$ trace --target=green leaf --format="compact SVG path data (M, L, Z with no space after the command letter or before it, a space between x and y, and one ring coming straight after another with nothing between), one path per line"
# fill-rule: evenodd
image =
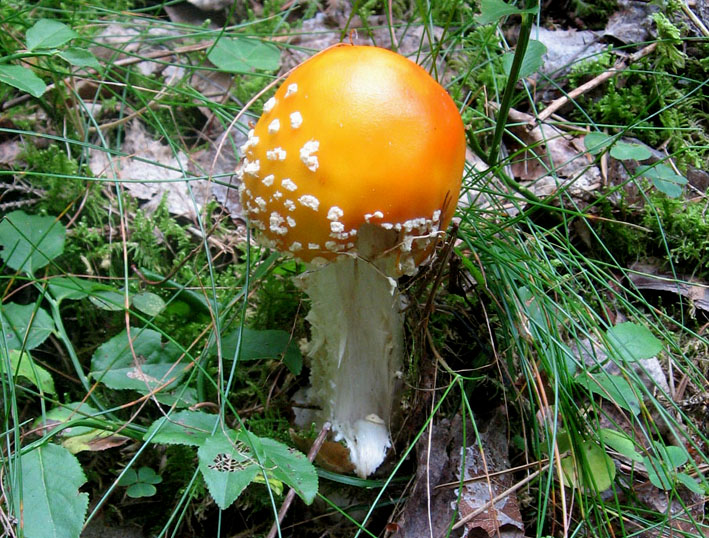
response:
M103 288L103 285L90 281L73 277L57 277L50 280L48 285L50 292L55 299L59 302L65 299L74 300L79 300L89 296L94 290Z
M258 330L246 328L241 329L237 328L222 338L222 356L227 359L234 359L241 332L241 345L238 361L244 361L270 359L281 359L284 363L295 375L299 374L302 368L302 356L296 343L288 332L279 330ZM215 343L210 349L210 355L215 356L217 349Z
M642 456L635 448L635 444L629 436L622 432L606 428L602 428L599 433L601 440L605 446L609 447L626 457L638 463L642 462Z
M150 329L132 327L131 332L132 348L136 355L134 359L125 330L99 347L92 357L90 375L112 389L132 389L144 394L170 381L165 390L175 386L183 376L188 363L180 348L171 342L162 343L160 333ZM139 367L134 361L139 361Z
M483 25L495 22L500 19L507 16L516 14L533 13L537 13L537 8L520 9L501 0L482 0L481 5L481 14L476 17L477 22Z
M584 137L584 144L588 152L594 155L601 153L608 147L613 144L614 137L598 132L591 132Z
M632 362L653 357L660 353L663 349L662 342L653 335L651 331L644 326L630 322L624 322L609 328L606 334L607 340L611 351L616 357L628 362Z
M205 440L211 437L216 425L219 421L219 416L202 412L184 410L161 418L152 423L148 430L144 435L143 439L147 441L156 430L151 442L167 444L178 444L194 446L200 446L204 444Z
M40 78L30 69L14 65L0 65L0 83L6 84L12 86L37 98L41 97L45 92L47 87L43 80Z
M643 463L646 469L650 482L659 489L667 491L673 489L674 477L674 472L666 467L666 465L659 459L652 456L647 457L643 457Z
M685 449L682 447L670 445L671 446L666 446L658 442L654 442L655 447L659 454L665 462L666 466L672 469L676 469L685 464L688 460L689 456Z
M40 19L26 32L26 39L27 49L31 51L38 49L47 49L59 47L71 40L77 37L76 33L66 25L56 20L48 19Z
M128 497L135 498L150 497L155 495L157 491L156 487L154 485L140 482L132 485L127 489L126 494Z
M138 476L136 471L132 468L125 470L119 479L117 483L118 486L125 487L132 485L138 482Z
M535 73L543 64L543 57L547 50L546 46L542 42L535 40L530 40L523 59L519 75L520 79L525 78ZM502 59L503 70L508 77L510 73L514 56L514 52L509 52L504 55Z
M318 481L317 474L312 464L304 454L270 438L262 438L260 443L263 451L264 464L269 471L268 475L288 485L308 504L312 503L318 490Z
M138 481L148 484L157 484L162 482L162 477L157 474L152 468L146 466L142 466L138 471Z
M64 226L53 217L47 216L29 215L20 210L7 214L0 224L0 245L4 248L0 252L0 256L10 268L32 274L37 270L47 265L52 260L63 253L66 232Z
M699 483L693 478L685 473L680 472L676 474L676 480L682 484L688 489L694 493L700 495L706 494L705 490L700 483Z
M581 452L576 458L572 455L566 457L561 460L561 466L567 481L575 487L589 494L602 492L610 487L615 477L616 469L613 461L602 448L590 441L584 441L579 448Z
M238 439L234 431L228 431L228 437L224 432L220 431L206 439L204 443L198 450L199 467L210 493L218 506L223 510L229 507L260 472L260 468L253 458L250 448L244 443Z
M14 303L7 303L0 306L0 321L3 326L5 341L9 349L22 349L24 343L24 350L28 351L34 349L44 342L55 329L54 323L50 315L42 308L35 309L35 304L21 305Z
M133 306L138 310L150 316L156 316L162 312L165 307L165 301L157 294L149 292L143 292L132 297L131 301Z
M223 71L239 73L250 72L254 69L266 71L275 71L280 65L280 49L273 44L254 39L241 37L223 38L219 40L208 54L208 59L218 68Z
M670 197L677 197L681 195L682 191L682 186L688 182L686 178L680 175L676 174L672 168L664 164L657 164L652 166L642 166L637 169L637 175L644 177L652 181L655 187L660 191Z
M312 503L318 488L317 474L314 467L303 454L272 439L258 437L245 431L235 432L230 430L225 433L220 431L210 438L198 449L199 467L211 493L220 508L224 509L230 505L251 481L263 481L263 475L259 461L263 464L269 482L278 481L289 485L308 504Z
M108 311L120 311L124 309L125 298L125 294L114 289L102 289L93 292L89 298L90 302L100 309Z
M0 224L0 245L4 248L0 252L0 256L10 268L32 274L46 265L64 251L64 239L67 233L63 226L53 217L42 217L38 215L29 215L23 211L15 211L7 214Z
M40 417L34 423L35 428L41 427L51 429L70 420L90 417L100 415L99 411L87 403L77 402L73 402L61 407L54 408L47 412L44 419ZM68 437L83 435L93 431L93 428L86 426L76 426L67 428L61 430L61 436Z
M593 393L597 394L611 401L620 407L629 411L636 415L640 413L640 408L639 401L632 388L626 379L620 376L608 374L603 371L594 374L584 373L577 377L575 381Z
M38 389L46 393L56 395L56 392L51 375L47 370L36 364L29 353L10 350L9 355L9 360L12 371L12 375L25 378ZM5 361L2 355L5 352L0 349L0 373L6 374L5 369Z
M71 47L57 52L57 55L72 65L79 67L90 67L96 69L100 69L101 66L97 59L90 51L74 47Z
M88 494L79 492L79 488L87 481L76 456L71 455L65 448L52 444L46 444L21 456L24 537L29 538L42 538L48 536L55 538L79 538L89 502Z
M639 144L623 142L624 141L619 141L610 149L610 155L619 160L630 160L632 159L640 161L650 158L652 156L652 152L646 147Z

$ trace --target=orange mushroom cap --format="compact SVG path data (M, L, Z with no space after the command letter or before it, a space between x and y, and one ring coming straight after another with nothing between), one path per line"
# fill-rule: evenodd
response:
M239 172L242 178L241 200L250 223L261 230L261 239L281 251L288 252L305 261L321 258L332 260L343 253L355 253L359 230L367 223L395 233L395 248L419 261L430 251L438 231L446 228L454 212L460 189L465 156L464 128L456 105L448 94L423 68L396 53L376 47L343 45L329 49L309 59L294 70L264 107L263 113L242 149L244 156Z

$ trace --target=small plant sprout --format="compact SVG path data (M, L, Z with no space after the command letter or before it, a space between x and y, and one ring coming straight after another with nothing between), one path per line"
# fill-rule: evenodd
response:
M242 179L241 200L251 226L259 230L259 241L310 264L309 270L299 278L299 284L312 300L307 319L312 327L308 351L311 361L309 403L318 408L319 421L330 421L337 440L344 440L358 476L367 477L382 463L391 444L389 428L397 378L403 362L403 328L402 301L395 278L412 273L431 255L434 246L453 216L461 184L465 155L464 127L451 96L421 67L394 52L374 47L342 45L323 51L296 68L264 106L262 115L242 149L244 157L238 172Z

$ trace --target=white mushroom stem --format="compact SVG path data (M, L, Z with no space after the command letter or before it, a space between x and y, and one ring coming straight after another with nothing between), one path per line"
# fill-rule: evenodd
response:
M311 385L309 401L320 408L319 415L321 422L330 421L337 440L344 440L357 474L362 477L370 475L384 460L391 441L389 430L393 402L397 386L397 373L401 370L403 354L403 324L402 301L394 279L388 277L370 261L349 257L343 257L333 262L308 272L300 277L300 285L311 299L311 308L307 318L311 326L311 339L308 350L311 361Z

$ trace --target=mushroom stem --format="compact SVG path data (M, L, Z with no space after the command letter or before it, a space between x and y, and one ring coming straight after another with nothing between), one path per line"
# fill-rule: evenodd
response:
M392 408L403 357L403 326L402 299L397 289L395 280L385 275L375 263L357 257L343 257L320 268L313 269L300 277L300 286L311 299L311 308L307 318L311 326L311 339L307 350L311 360L311 386L309 397L311 403L319 407L321 422L330 421L337 440L344 440L357 474L362 477L370 475L384 460L391 441L389 430Z

